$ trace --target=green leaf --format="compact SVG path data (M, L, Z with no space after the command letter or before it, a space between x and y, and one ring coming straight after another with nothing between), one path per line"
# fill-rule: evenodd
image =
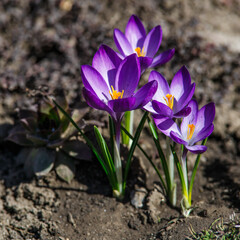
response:
M57 154L55 168L57 175L63 180L69 183L70 183L73 178L74 178L76 169L75 167L74 160L70 157L61 151L60 150Z
M171 180L167 163L166 159L164 155L160 144L158 135L156 129L154 125L151 121L149 117L148 120L148 124L150 128L150 130L153 136L153 139L159 155L163 169L166 180L167 186L167 195L171 194L170 191L171 191L174 184L174 183L171 182Z
M188 190L184 179L184 175L183 172L182 167L177 156L175 149L171 146L172 153L174 157L174 160L176 165L180 180L182 188L182 192L185 197L187 197L187 201L188 199Z
M110 115L109 118L109 128L110 136L111 150L112 157L114 160L114 139L113 139L115 135L115 130L113 121Z
M134 137L133 141L130 148L124 173L123 184L123 194L124 196L126 186L126 182L128 174L131 164L132 157L138 141L142 130L144 126L146 119L147 121L148 116L148 112L145 112L139 124L135 134Z
M201 155L202 154L198 154L193 168L192 175L190 180L189 191L189 200L191 203L192 191L193 185L197 169L200 161ZM203 140L201 144L202 145L206 145L207 139L209 138L207 138Z
M18 155L17 155L16 159L16 163L17 165L24 164L25 164L26 160L28 159L28 155L29 155L32 149L33 148L22 148Z
M52 150L51 150L44 148L33 148L29 155L28 154L28 159L32 162L33 172L38 176L43 176L50 172L53 167L55 159L55 152Z
M34 133L37 129L37 117L33 118L34 117L27 117L29 118L24 118L20 119L20 122L26 130L32 133Z
M86 125L82 118L86 113L89 109L90 108L82 108L84 109L79 109L73 110L72 115L71 117L73 121L77 124L80 129L83 129ZM68 125L66 129L65 128L64 126L63 131L61 135L62 138L68 138L75 134L77 130L71 123L69 126L70 120L69 122L69 117L65 116L66 120L62 116L62 120L63 118L65 123L66 121ZM70 112L68 115L70 116Z
M26 138L31 141L33 146L38 147L44 146L47 145L48 141L48 140L41 137L29 134L26 134Z
M162 185L164 191L167 192L167 189L164 181L162 177L160 172L152 160L141 146L137 143L137 147L141 150L144 155L148 160L155 170L157 174L158 175ZM132 135L122 126L121 127L122 131L124 131L127 136L128 134L128 137L132 140L134 139Z
M9 134L7 138L5 140L11 141L19 145L24 146L33 146L33 144L29 139L28 140L26 136L27 132L22 125L18 124L20 125L17 125L11 129Z
M126 113L125 111L124 118L125 122L124 120L125 127L127 130L127 131L131 133L131 131L133 127L132 125L133 125L132 119L134 114L134 111L127 111ZM123 131L122 132L122 140L123 144L124 144L128 145L130 140L129 136Z
M55 100L53 100L54 103L60 110L69 120L73 125L79 132L83 138L84 138L88 145L91 149L97 158L104 170L108 177L109 175L109 174L107 170L104 162L101 156L97 150L94 146L90 139L86 137L86 136L82 131L75 121L69 116L70 115L66 113L62 107L57 104Z
M81 141L77 140L66 141L62 146L62 150L67 154L72 157L76 159L81 160L91 161L92 159L92 153L90 149L86 144Z
M105 164L107 167L109 173L113 173L115 170L113 161L110 153L106 143L100 132L96 126L94 126L94 132L99 146L103 155L103 159L105 160Z
M107 171L108 178L111 185L113 189L118 189L118 182L116 174L116 170L114 165L113 160L106 143L100 132L96 126L94 126L94 130L96 138L100 148L103 155L104 164L105 164Z
M148 121L148 122L150 129L150 130L152 134L155 139L155 140L159 140L158 134L152 122L150 121Z
M57 108L55 105L51 110L50 108L49 114L49 118L53 120L57 125L57 127L60 123L60 117L58 113Z

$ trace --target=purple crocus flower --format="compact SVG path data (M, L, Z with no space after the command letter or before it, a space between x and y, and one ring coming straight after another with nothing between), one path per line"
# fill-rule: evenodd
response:
M110 48L104 45L102 45L96 53L93 59L92 66L84 65L81 67L82 73L82 79L84 86L83 91L83 95L88 105L94 108L107 111L111 116L115 122L116 130L120 132L120 128L121 120L124 114L124 112L133 110L142 107L151 100L157 89L157 82L153 81L146 84L141 88L135 92L137 88L141 74L140 65L138 58L134 53L123 60Z
M191 83L191 78L187 69L184 65L175 75L171 83L170 88L168 83L164 77L159 73L155 71L152 71L149 77L149 82L156 80L158 83L158 88L152 100L154 101L148 103L144 108L146 110L154 114L153 117L156 118L160 117L160 118L164 117L173 118L181 118L187 116L190 112L190 108L185 106L189 103L194 93L195 87L195 83Z
M160 46L162 38L162 30L160 25L154 27L147 35L144 27L142 23L136 15L132 15L129 20L126 26L125 34L118 29L114 29L114 40L122 58L132 54L132 53L136 53L139 58L142 71L143 72L146 68L159 66L169 61L173 57L175 50L171 49L164 52L155 57L154 57L158 50Z
M162 118L154 119L157 127L167 135L171 137L173 141L174 141L185 146L185 148L193 153L197 154L205 152L207 149L207 147L202 145L193 145L196 143L208 137L212 132L214 128L213 122L215 115L215 107L214 103L210 103L206 105L199 110L198 109L198 105L196 100L191 100L188 105L191 109L191 113L187 117L183 118L180 128L177 125L172 119L167 119Z

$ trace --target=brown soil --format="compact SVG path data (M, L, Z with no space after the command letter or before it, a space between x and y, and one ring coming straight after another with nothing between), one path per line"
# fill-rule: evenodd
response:
M190 235L190 224L196 232L206 228L216 219L222 217L227 220L234 211L238 215L240 208L240 103L240 4L239 0L203 1L180 0L146 1L133 0L115 1L100 0L84 1L75 1L70 11L66 12L60 9L58 0L27 0L21 1L3 0L0 4L0 215L0 240L17 239L68 240L97 240L184 239ZM25 88L37 88L41 85L47 85L51 94L63 88L72 107L80 107L85 105L81 95L80 64L90 64L94 53L102 42L113 47L112 31L116 27L123 30L131 14L139 15L148 30L161 23L163 34L161 51L174 47L177 51L172 61L158 69L167 79L171 80L174 74L183 64L187 66L196 85L195 97L201 106L211 101L215 101L216 107L215 129L207 144L208 150L202 157L194 186L193 199L194 210L189 218L182 218L179 208L173 209L165 201L159 190L159 181L155 173L147 161L140 153L136 152L129 178L126 196L123 202L118 201L112 197L110 187L102 169L96 159L91 162L78 162L76 178L69 185L58 179L54 171L45 177L30 179L26 178L22 166L17 166L15 160L21 148L14 144L3 140L17 119L15 108L28 108L33 103L25 94ZM146 128L139 142L152 156L156 156L156 151ZM86 116L86 120L92 119L104 122L103 132L106 132L106 114L92 109ZM141 208L135 208L131 203L135 194L137 201L144 200ZM142 82L147 80L149 72L145 72ZM189 158L189 169L194 159ZM178 190L179 200L181 195L179 185Z

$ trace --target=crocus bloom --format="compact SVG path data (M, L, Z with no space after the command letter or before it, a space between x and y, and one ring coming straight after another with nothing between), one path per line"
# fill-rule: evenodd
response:
M125 34L118 29L114 29L114 40L122 58L132 54L132 53L136 53L140 60L142 72L149 67L153 67L161 65L169 61L173 57L175 50L171 49L164 52L155 57L154 57L158 50L160 46L162 38L162 30L160 25L154 27L147 35L144 27L142 23L136 15L132 15L129 20L126 26Z
M157 89L157 82L153 81L146 84L141 88L135 92L137 88L141 74L140 65L138 58L134 53L123 60L110 48L104 45L102 45L96 53L93 59L92 66L84 65L82 67L82 80L84 85L83 92L84 97L89 106L101 110L107 111L113 119L119 128L124 112L133 110L142 107L151 100Z
M197 154L205 152L207 149L207 147L202 145L193 145L196 143L208 137L212 132L214 128L213 122L215 115L215 107L214 103L210 103L206 105L199 110L198 109L198 105L195 100L191 100L188 106L191 108L191 113L187 117L183 118L180 128L177 125L172 119L168 119L166 122L162 121L158 121L159 119L155 122L160 130L164 127L166 130L166 123L167 121L169 127L168 131L169 135L172 139L174 141L185 146L185 148L193 153Z
M146 110L154 114L153 117L156 118L160 117L160 118L164 117L171 118L181 118L188 115L190 112L190 108L186 107L192 97L194 93L195 87L195 83L191 83L191 78L187 69L184 65L175 75L171 83L170 88L168 83L164 77L159 73L155 71L152 71L149 77L149 82L156 80L158 83L158 88L153 98L153 101L148 103L144 108Z

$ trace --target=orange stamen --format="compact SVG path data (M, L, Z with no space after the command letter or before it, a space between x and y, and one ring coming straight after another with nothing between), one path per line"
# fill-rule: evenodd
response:
M189 141L192 137L195 129L195 125L193 124L188 124L187 137L187 138Z
M143 46L142 51L140 47L137 47L135 50L139 58L140 57L144 57L146 55L144 51L144 47Z
M112 100L118 99L119 97L122 98L123 96L124 90L121 91L123 92L118 92L115 90L114 90L113 86L111 86L112 90L112 94L110 90L109 91L110 97L111 95Z
M164 97L163 97L166 103L169 108L173 109L174 97L173 95L169 94L167 94L165 99Z

